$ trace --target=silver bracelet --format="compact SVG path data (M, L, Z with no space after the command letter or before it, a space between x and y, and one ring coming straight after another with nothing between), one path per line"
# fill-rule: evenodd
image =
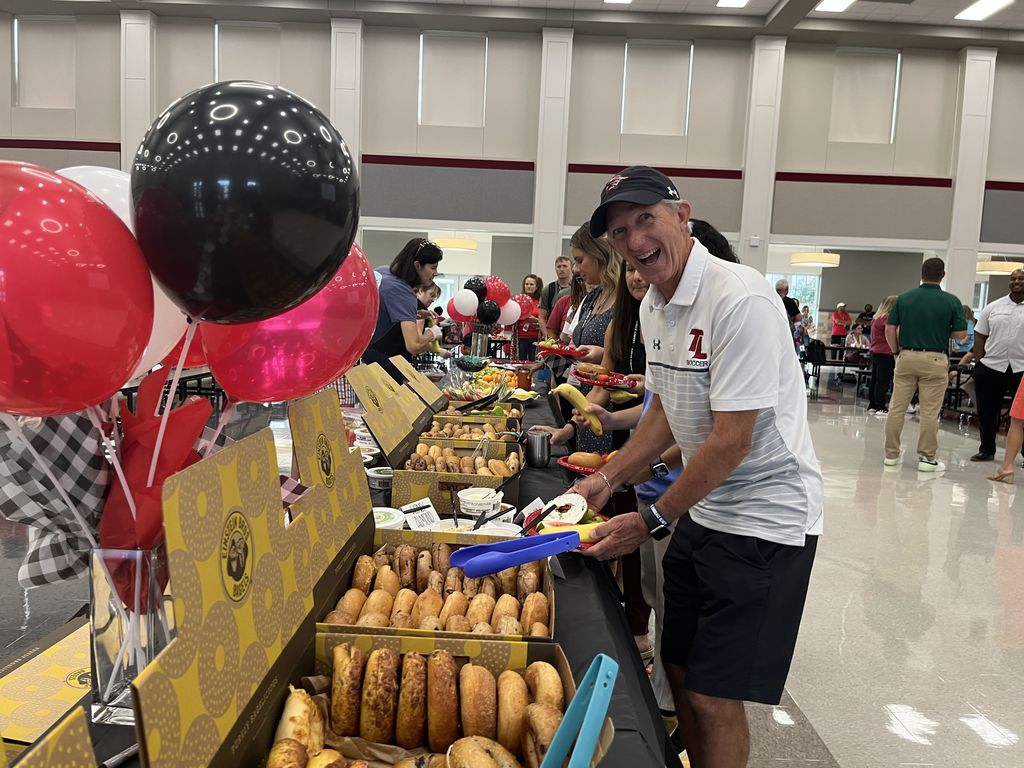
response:
M595 473L604 481L610 493L614 493L614 490L608 478L603 471L597 470Z

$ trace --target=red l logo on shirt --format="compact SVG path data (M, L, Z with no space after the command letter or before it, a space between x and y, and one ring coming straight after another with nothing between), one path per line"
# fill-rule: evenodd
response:
M702 348L702 342L704 331L700 329L691 329L690 332L691 338L691 342L689 347L689 351L692 355L693 359L700 360L707 360L707 355Z

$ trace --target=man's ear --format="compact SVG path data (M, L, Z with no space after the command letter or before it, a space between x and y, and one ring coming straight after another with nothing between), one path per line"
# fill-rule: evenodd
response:
M678 213L681 222L683 222L685 227L685 222L688 221L691 215L691 206L687 200L681 200L679 206Z

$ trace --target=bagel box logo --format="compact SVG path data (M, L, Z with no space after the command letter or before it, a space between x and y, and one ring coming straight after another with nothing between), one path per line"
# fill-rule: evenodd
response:
M220 567L222 582L226 593L233 602L240 602L245 598L250 588L253 568L252 533L249 522L239 511L230 513L225 523L220 542Z
M69 686L73 688L86 690L91 688L91 683L92 677L90 668L80 668L70 673L65 677L64 682Z
M335 482L335 477L333 456L330 443L325 434L321 433L317 436L315 451L319 467L324 483L327 488L332 488Z

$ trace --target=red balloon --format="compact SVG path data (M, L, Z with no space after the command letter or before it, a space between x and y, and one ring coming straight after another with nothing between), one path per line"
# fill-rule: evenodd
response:
M457 322L469 322L472 318L461 313L455 308L454 299L450 299L447 306L447 313L451 319Z
M132 234L113 211L78 184L38 166L0 160L0 411L29 416L49 416L79 411L111 397L132 374L145 349L153 324L152 282L144 258Z
M278 402L311 394L339 378L356 363L368 345L376 325L379 303L377 284L370 264L357 244L353 244L345 261L326 285L311 298L285 313L259 322L233 325L207 324L203 326L203 344L211 371L228 396L235 401Z
M521 311L521 317L524 318L531 316L538 306L537 301L528 294L523 293L515 296L510 299L520 305Z
M183 368L193 368L203 366L207 364L206 354L202 344L203 332L203 325L197 325L184 364ZM166 366L177 366L186 337L183 335L176 345L160 363Z
M494 301L499 307L504 306L511 296L509 287L501 278L492 275L484 278L484 283L487 289L486 298L488 300Z

